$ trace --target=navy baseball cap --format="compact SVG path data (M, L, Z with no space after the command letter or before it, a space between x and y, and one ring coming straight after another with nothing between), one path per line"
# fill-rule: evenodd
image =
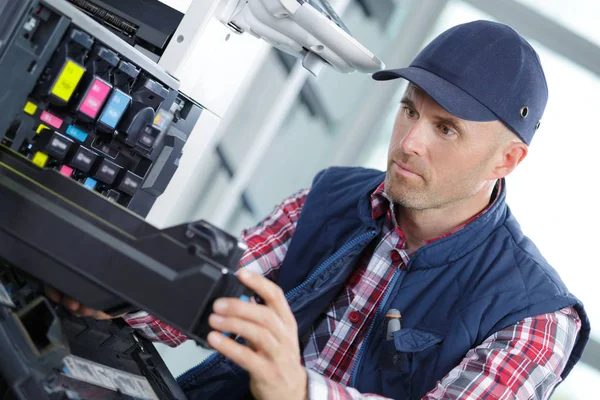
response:
M375 80L386 80L404 78L423 90L448 112L461 119L475 121L501 121L529 146L535 132L538 128L547 102L548 92L546 80L538 55L528 42L509 26L489 21L475 21L453 27L440 35L424 48L407 68L380 71L372 75Z

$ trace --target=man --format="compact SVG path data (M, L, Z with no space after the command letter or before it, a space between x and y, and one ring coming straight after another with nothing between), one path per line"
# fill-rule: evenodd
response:
M209 343L219 352L178 380L191 399L219 398L300 399L361 399L385 397L397 399L475 399L494 398L545 399L568 374L581 355L591 329L582 304L567 289L530 240L525 237L505 203L506 178L525 157L548 100L546 82L537 54L523 38L506 25L477 21L452 28L433 40L407 68L375 73L376 81L402 77L410 81L395 121L386 173L358 168L331 168L318 174L311 187L286 200L269 217L243 235L249 247L242 260L239 278L264 300L264 304L245 303L236 299L218 299L209 321L215 331L209 334ZM143 312L124 317L152 339L179 345L186 337ZM107 317L65 298L65 305L86 316ZM220 334L224 330L244 337L244 345Z

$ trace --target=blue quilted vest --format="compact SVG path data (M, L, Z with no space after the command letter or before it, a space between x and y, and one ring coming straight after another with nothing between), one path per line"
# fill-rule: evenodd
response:
M419 399L461 361L467 352L497 331L528 317L551 312L569 306L575 307L582 321L582 329L562 376L566 377L581 356L589 336L590 326L582 304L567 289L556 272L545 260L531 241L524 236L506 204L504 189L489 210L463 229L445 238L424 246L414 253L408 266L404 271L397 270L382 301L353 366L351 385L364 393L375 393L396 399ZM303 209L277 281L284 291L298 323L300 338L305 335L313 323L341 290L363 251L373 241L378 240L383 220L372 220L370 195L384 179L384 173L368 169L335 167L322 172L316 177ZM214 355L180 377L179 382L190 399L250 399L247 373L219 355ZM403 316L402 327L391 340L386 340L384 329L384 312L392 308L400 310Z

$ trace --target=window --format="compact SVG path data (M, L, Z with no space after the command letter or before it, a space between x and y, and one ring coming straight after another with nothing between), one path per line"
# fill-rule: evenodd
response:
M600 2L592 0L570 0L568 3L562 0L516 0L531 8L549 18L563 25L583 37L599 45L600 45L600 31L597 26L600 13Z

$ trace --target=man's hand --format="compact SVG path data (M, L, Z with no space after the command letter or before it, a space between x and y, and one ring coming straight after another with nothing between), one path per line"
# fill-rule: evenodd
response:
M105 320L119 318L127 313L117 316L112 316L101 311L95 310L85 306L73 299L67 296L53 288L45 285L44 291L46 296L51 300L62 305L72 312L74 315L84 317L91 317L100 320Z
M218 332L212 331L208 336L208 343L216 350L249 372L251 392L256 399L263 400L297 399L303 400L307 399L307 374L301 364L296 321L281 289L275 284L264 277L241 270L238 276L242 283L257 293L264 300L265 305L250 303L237 299L219 299L213 304L214 313L209 318L210 326L219 331L240 335L248 341L249 347L240 344Z

